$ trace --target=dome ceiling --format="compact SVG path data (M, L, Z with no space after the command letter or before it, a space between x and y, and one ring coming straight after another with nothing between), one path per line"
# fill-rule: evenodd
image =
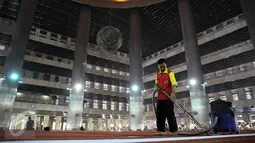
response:
M113 8L125 8L140 7L154 4L165 1L166 0L72 0L74 1L85 4L98 7Z

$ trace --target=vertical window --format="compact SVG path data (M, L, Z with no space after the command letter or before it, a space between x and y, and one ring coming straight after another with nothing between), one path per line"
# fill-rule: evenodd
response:
M115 110L116 106L115 107L115 102L111 102L111 110Z
M90 81L86 81L86 87L89 88L91 87L91 82Z
M96 70L101 70L101 67L97 66L96 65Z
M120 102L119 103L119 111L124 111L124 103Z
M103 90L108 90L108 85L107 84L103 84Z
M87 68L90 69L92 68L92 65L87 64Z
M116 92L117 90L117 86L113 85L111 85L111 91Z
M120 86L119 88L119 92L124 92L125 88Z
M104 72L109 72L109 69L108 68L104 68Z
M107 110L107 101L103 101L102 109L105 110Z
M117 74L117 71L113 69L112 72L113 74Z
M246 98L248 99L252 99L251 92L246 92Z
M238 94L233 94L232 96L234 101L237 101L238 99Z
M126 106L126 110L129 111L129 103L127 103Z
M97 89L101 88L99 86L100 84L96 82L94 84L94 88Z
M93 107L94 109L98 109L98 100L94 100Z

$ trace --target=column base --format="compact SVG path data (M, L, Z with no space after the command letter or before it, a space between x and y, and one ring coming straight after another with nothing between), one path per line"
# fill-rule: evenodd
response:
M205 92L205 86L203 85L199 86L194 86L190 88L190 90L191 106L192 112L197 113L194 116L195 119L202 125L206 126L210 126L211 122L210 115L209 117L210 109L209 101L208 97Z
M130 97L130 112L131 126L130 124L131 130L137 131L138 130L142 130L143 128L143 120L144 106L142 101L143 101L142 97Z
M78 114L70 114L72 115L68 115L67 120L67 130L80 130L80 129L82 125L82 115Z
M7 80L1 80L0 87L0 116L0 127L6 129L8 129L10 124L12 112L15 99L17 92L16 84L9 83Z
M68 107L67 122L67 130L75 130L80 129L80 128L82 125L83 117L82 119L83 107L83 102L84 90L82 89L79 91L71 90L70 93L69 103Z

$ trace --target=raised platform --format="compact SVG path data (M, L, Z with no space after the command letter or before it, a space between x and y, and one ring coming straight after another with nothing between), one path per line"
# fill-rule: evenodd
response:
M34 143L62 143L60 142L68 143L78 143L82 142L97 143L113 143L144 142L142 143L150 142L165 143L169 142L182 143L223 143L221 142L228 143L255 143L255 131L243 131L238 135L225 135L203 136L195 136L191 137L177 136L154 136L155 131L148 131L126 132L104 132L94 131L96 132L88 131L26 131L24 132L14 131L0 131L0 142L3 143Z

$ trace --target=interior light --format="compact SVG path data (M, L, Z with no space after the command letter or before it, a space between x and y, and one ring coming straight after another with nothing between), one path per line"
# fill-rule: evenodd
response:
M49 96L45 95L40 96L45 100L49 99Z
M19 79L19 75L16 73L14 72L10 74L10 79L15 81Z
M196 86L197 82L195 79L191 79L189 83L190 83L190 85L194 86L195 84Z
M18 91L17 96L22 96L23 94L19 92Z
M80 91L82 88L82 84L78 83L76 85L75 83L74 89L78 91Z
M139 87L136 85L132 85L131 90L135 92L138 91Z

